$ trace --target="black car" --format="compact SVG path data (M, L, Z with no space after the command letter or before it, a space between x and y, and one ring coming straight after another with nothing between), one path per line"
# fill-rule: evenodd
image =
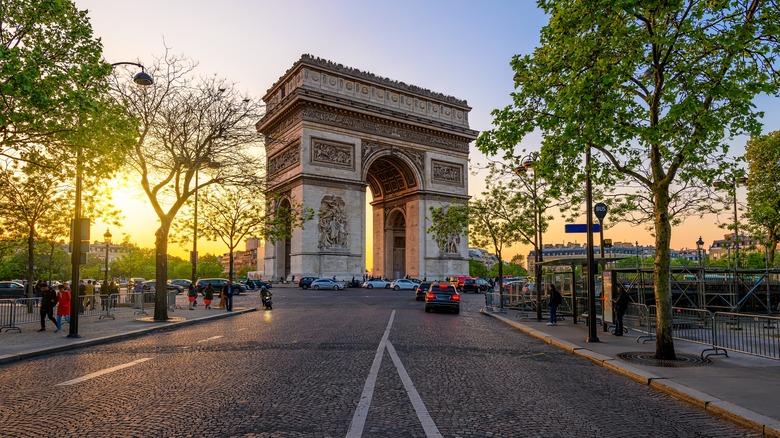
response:
M464 279L464 283L461 289L463 293L475 293L486 292L490 288L490 284L485 280L480 278Z
M246 282L247 286L249 286L254 290L260 290L263 285L265 285L267 290L268 289L272 288L272 286L271 282L267 281L260 280L256 280L252 279L254 280L247 280Z
M419 301L423 301L425 300L425 296L427 289L430 287L431 283L429 282L425 282L418 284L415 288L416 300Z
M318 279L317 277L313 277L309 276L310 277L301 277L298 282L298 286L303 289L309 289L311 285L311 284L314 280Z
M0 281L0 299L10 299L21 298L25 296L25 286L21 283L13 281Z
M228 280L223 278L204 278L197 281L196 285L198 292L202 294L207 284L211 284L214 290L215 296L219 294L225 284L227 284ZM231 289L233 295L240 295L241 292L245 291L244 287L238 284L233 284Z
M434 283L427 289L425 297L425 311L430 312L435 309L444 309L449 310L456 314L460 314L460 295L454 285L442 282L443 283Z

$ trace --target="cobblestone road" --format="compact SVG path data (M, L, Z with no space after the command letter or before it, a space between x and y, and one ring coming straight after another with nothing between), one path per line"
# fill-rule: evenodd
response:
M461 314L425 313L411 292L378 290L316 291L276 289L273 311L261 311L129 340L11 364L0 367L0 436L57 436L188 437L230 436L341 437L419 437L440 435L449 437L606 436L700 437L751 436L752 432L545 344L479 313L483 296L465 295ZM257 295L237 297L237 306Z

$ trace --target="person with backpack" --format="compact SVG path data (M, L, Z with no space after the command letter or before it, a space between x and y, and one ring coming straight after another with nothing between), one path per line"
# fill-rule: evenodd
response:
M562 297L554 284L549 284L549 295L548 293L550 321L546 324L549 326L557 326L557 308L562 302Z
M203 292L204 297L203 302L205 306L205 309L211 309L211 303L213 299L214 294L214 290L213 286L209 283L208 283L205 288Z
M48 284L44 283L41 287L42 295L40 309L41 328L37 331L42 332L46 330L45 323L47 318L53 322L57 328L56 327L55 333L61 331L56 319L53 316L54 307L58 304L58 298L56 293L50 288Z
M196 304L197 294L197 289L194 284L191 283L188 288L188 292L189 310L194 310L195 302Z
M624 328L623 319L628 307L630 300L629 296L622 284L619 284L617 288L618 293L613 299L615 314L615 322L616 326L613 335L618 336L623 336Z

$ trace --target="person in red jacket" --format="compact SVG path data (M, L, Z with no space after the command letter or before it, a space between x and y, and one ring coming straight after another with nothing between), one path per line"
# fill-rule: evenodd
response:
M71 292L66 289L64 285L60 284L58 287L58 296L57 319L57 331L61 330L62 326L62 317L65 317L66 322L70 323Z

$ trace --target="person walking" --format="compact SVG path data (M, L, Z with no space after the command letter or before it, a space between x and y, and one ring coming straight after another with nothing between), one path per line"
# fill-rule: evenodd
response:
M562 297L554 284L549 284L549 291L548 295L550 320L547 324L549 326L557 326L557 307L562 303Z
M190 283L188 290L189 310L195 310L194 308L194 304L197 298L197 289L194 284Z
M84 311L92 305L92 310L95 310L94 304L94 298L95 288L92 280L88 280L85 286L84 291L84 306L83 304Z
M57 328L55 332L60 331L56 320L53 315L54 309L58 302L57 294L46 284L43 284L41 288L42 293L40 310L41 326L40 332L46 331L45 324L47 318L53 322Z
M206 309L211 309L211 303L213 299L214 291L214 290L211 284L209 282L205 288L203 293L204 297L203 301Z
M630 297L622 284L619 284L617 288L617 295L613 299L615 314L615 320L616 326L613 335L618 336L623 336L624 332L624 328L623 319L628 307L630 301Z
M229 279L228 281L222 288L222 295L225 300L225 307L227 311L233 311L233 300L232 283Z
M57 294L58 300L56 322L59 331L62 329L62 320L64 315L66 322L70 323L71 294L69 289L66 288L65 285L60 284L58 287L58 292Z

